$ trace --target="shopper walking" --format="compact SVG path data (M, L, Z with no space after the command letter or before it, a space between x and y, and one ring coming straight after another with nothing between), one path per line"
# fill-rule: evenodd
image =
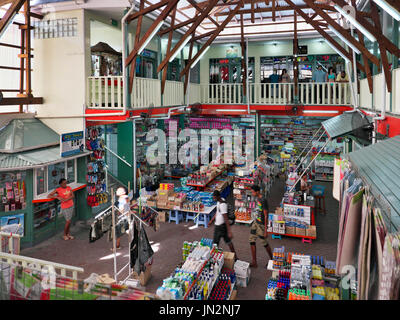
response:
M235 251L234 246L231 240L232 240L233 236L229 222L228 215L228 205L225 199L221 197L221 193L216 190L213 193L213 198L217 203L216 213L208 224L209 228L215 219L215 225L214 232L213 243L219 245L221 237L229 247L231 252L235 253L236 260L238 259L237 255Z
M70 234L70 226L71 222L74 212L74 194L71 188L67 184L67 180L64 178L60 178L59 183L60 187L53 191L47 197L51 198L57 197L55 198L62 202L61 203L61 212L64 217L66 221L63 238L65 240L71 240L75 238Z
M257 239L261 239L261 243L265 248L271 260L273 258L272 251L268 243L267 238L268 237L267 230L267 217L269 208L267 199L263 198L263 197L260 191L260 187L255 184L252 188L253 197L255 198L256 204L254 221L252 223L250 231L250 235L249 240L251 249L252 261L250 265L252 267L257 268L256 247L256 243Z

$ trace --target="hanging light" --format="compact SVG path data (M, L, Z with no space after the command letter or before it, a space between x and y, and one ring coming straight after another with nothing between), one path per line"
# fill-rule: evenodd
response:
M373 42L377 41L375 37L363 26L355 19L355 17L347 12L341 7L339 5L335 4L334 7L337 11L343 15L346 19L350 21L352 25L362 32L369 40Z
M138 55L140 54L149 43L155 35L159 30L163 24L164 22L165 21L160 21L158 25L155 27L150 35L143 44L138 51Z
M383 9L395 19L398 21L400 21L400 12L397 10L386 1L384 0L372 0Z
M189 41L190 39L190 37L188 36L179 47L171 57L170 56L169 62L171 62L175 59L178 54Z
M197 63L204 55L208 50L210 47L209 45L207 48L206 46L206 48L192 64L190 68L193 68Z
M327 27L338 37L350 47L358 54L360 54L360 51L347 39L339 32L334 28L330 25Z

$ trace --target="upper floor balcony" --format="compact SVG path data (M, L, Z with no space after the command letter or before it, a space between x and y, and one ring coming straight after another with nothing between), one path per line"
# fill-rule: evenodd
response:
M166 81L164 95L161 94L161 81L157 79L141 78L136 77L134 80L132 93L128 96L126 109L148 108L150 105L167 107L193 103L210 104L245 104L249 103L253 105L283 105L294 104L295 88L295 83L281 83L277 84L267 83L251 83L246 89L249 93L249 102L244 94L243 85L230 83L220 84L201 84L189 83L187 96L184 95L184 82ZM100 76L98 77L88 77L87 82L87 108L102 109L119 109L124 107L123 81L122 76ZM297 91L300 104L306 105L347 106L351 105L350 83L299 83Z

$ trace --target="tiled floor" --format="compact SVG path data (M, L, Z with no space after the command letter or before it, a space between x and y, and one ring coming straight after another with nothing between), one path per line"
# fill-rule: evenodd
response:
M92 273L102 274L107 273L113 275L114 266L111 251L111 243L105 237L93 243L88 242L89 227L83 223L74 226L72 230L75 240L69 241L62 240L62 233L34 247L22 250L22 255L43 259L84 268L85 272L82 277L86 278ZM147 234L155 252L152 270L152 277L145 290L149 292L155 292L162 283L163 279L170 275L182 258L182 245L184 241L192 241L199 240L203 237L213 238L213 227L205 229L204 227L194 228L193 222L179 224L161 223L161 229L156 232L151 229L147 230ZM327 215L320 214L316 216L317 232L317 239L312 244L302 243L300 239L296 238L269 239L272 248L283 245L289 251L322 256L327 260L335 260L336 254L338 223L337 213L338 209L338 202L332 198L332 183L316 182L327 186L326 195ZM271 273L264 268L268 258L264 248L257 246L258 268L252 269L250 282L248 288L239 288L237 299L243 299L261 300L265 298L266 285ZM248 240L249 234L249 225L233 225L233 232L234 236L233 241L240 260L250 261L251 257L250 248ZM272 189L269 199L271 210L280 204L283 192L284 184L283 180L277 180ZM123 247L119 252L118 263L118 269L128 263L128 239L126 235L121 242ZM224 249L228 250L227 246L221 242Z

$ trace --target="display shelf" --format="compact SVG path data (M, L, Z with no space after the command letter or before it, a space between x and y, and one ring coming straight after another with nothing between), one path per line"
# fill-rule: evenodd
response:
M316 237L307 236L303 235L299 235L287 234L285 232L285 234L270 232L267 233L273 235L285 236L294 237L308 239L316 239Z
M185 185L194 187L199 188L206 188L208 184L209 184L213 181L223 173L223 171L221 172L211 179L209 180L204 184L194 184L188 183Z
M187 300L187 298L194 286L197 282L204 268L208 262L208 260L206 260L201 268L197 274L197 276L195 280L193 282L188 289L183 299L183 300ZM212 250L211 252L213 252Z

